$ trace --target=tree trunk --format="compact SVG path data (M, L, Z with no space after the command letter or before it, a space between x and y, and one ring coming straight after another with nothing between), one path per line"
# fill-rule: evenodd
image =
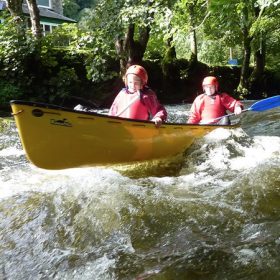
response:
M10 13L12 18L15 23L16 28L19 36L24 37L25 35L25 30L26 30L24 18L22 8L22 0L8 0L6 1L7 5L7 8Z
M256 51L254 56L255 60L255 66L252 74L253 78L254 76L257 78L263 75L265 67L266 50L266 46L265 41L262 37L260 40L260 48Z
M126 71L129 58L129 54L128 50L132 48L134 43L133 36L134 38L134 24L130 24L126 32L125 37L124 39L119 37L116 41L115 45L116 49L116 51L120 59L120 73L122 76L124 75Z
M166 45L167 43L167 47L163 58L161 63L161 67L163 76L162 83L163 94L165 94L169 95L173 93L177 85L178 87L178 78L180 75L178 68L176 64L176 50L173 44L172 45L173 38L172 36L167 39Z
M138 41L140 46L138 56L138 57L142 62L145 53L150 36L150 27L148 26L141 28L139 32L139 41Z
M128 39L127 51L128 57L128 63L131 64L141 64L143 59L144 54L146 49L149 38L149 36L150 28L146 27L139 30L139 40L134 40L134 31Z
M265 82L264 77L265 63L266 51L265 42L266 41L261 38L260 43L260 48L256 51L254 55L255 61L255 65L252 73L250 77L250 88L254 97L254 95L258 96L265 91Z
M190 64L196 63L197 61L197 43L195 27L195 21L194 8L193 4L187 4L187 6L190 18L190 47L191 51Z
M174 46L172 45L173 37L169 37L167 41L167 46L166 51L162 60L162 70L163 74L165 77L165 79L172 80L174 76L177 77L177 73L175 63L174 63L176 60L176 50Z
M28 7L30 15L32 33L36 39L40 39L42 36L42 30L40 24L40 16L39 9L37 5L36 0L26 0L27 2Z
M134 40L135 26L134 24L130 24L128 28L124 39L119 38L116 42L115 47L116 45L116 51L120 58L120 71L122 75L124 75L126 71L127 67L128 67L133 64L141 64L143 59L144 54L146 49L149 38L150 28L148 27L144 28L139 31L140 33L139 39L138 41Z
M190 44L191 52L190 63L192 64L197 62L198 61L197 56L197 44L196 35L196 31L193 29L190 34Z
M22 18L23 16L22 6L23 0L8 0L6 1L7 3L7 7L12 17L17 18Z
M243 61L241 70L240 81L237 90L241 95L243 97L247 96L249 93L249 83L250 67L249 69L250 64L251 48L251 43L252 39L249 35L249 21L248 8L244 5L242 17L242 21L243 25L242 27L243 43Z
M240 92L244 98L249 92L249 80L250 70L249 66L250 62L251 48L250 43L251 41L248 37L247 39L243 41L243 49L244 47L243 54L243 59L241 71L240 80L238 87L238 92Z
M123 76L130 65L137 64L141 64L144 56L149 39L150 31L150 26L143 27L139 29L139 39L134 41L135 28L135 24L130 24L126 32L124 39L119 38L115 44L117 53L120 58L120 71ZM151 20L154 16L154 12L147 14L143 16L146 18L146 22ZM148 0L146 4L148 7L152 5L153 1Z

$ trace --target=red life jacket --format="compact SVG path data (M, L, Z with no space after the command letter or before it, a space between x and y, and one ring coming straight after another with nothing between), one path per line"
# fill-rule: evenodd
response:
M126 89L122 89L117 96L114 101L109 111L109 115L141 120L148 120L156 116L160 117L163 120L165 120L167 115L165 108L159 103L155 93L149 88L145 87L140 97L141 98L137 98L137 93L129 93Z
M215 123L219 121L215 121L211 122L212 119L218 118L226 115L226 111L234 112L234 109L237 105L242 107L242 104L226 93L220 93L213 96L209 96L205 94L198 95L194 101L191 108L191 114L188 120L188 123L197 124L201 121L209 121L209 123Z
M200 111L201 119L204 120L209 120L217 118L225 115L226 113L226 109L223 104L221 100L221 95L219 94L215 94L217 95L211 96L205 95L201 104Z

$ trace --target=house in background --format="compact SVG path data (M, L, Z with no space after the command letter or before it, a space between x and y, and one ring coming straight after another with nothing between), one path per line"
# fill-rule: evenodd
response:
M4 22L3 21L3 19L1 17L1 11L3 11L6 7L6 2L4 1L0 1L0 23Z
M40 23L42 27L43 33L44 35L51 32L59 25L63 23L75 23L76 21L70 18L64 16L63 13L62 0L37 0L37 4L40 12ZM27 22L29 28L31 26L28 7L26 3L26 1L24 1L22 6L23 14L28 18ZM0 11L6 9L6 3L4 0L0 0ZM0 17L0 22L2 22L1 19Z

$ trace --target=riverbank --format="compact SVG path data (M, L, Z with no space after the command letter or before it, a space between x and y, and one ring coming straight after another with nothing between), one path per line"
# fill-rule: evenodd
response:
M144 61L143 64L149 74L148 84L157 94L159 101L163 104L169 104L192 103L196 96L202 93L202 81L205 76L212 75L218 78L220 91L228 93L238 99L242 99L255 100L279 94L280 90L280 82L277 73L267 71L259 81L252 86L252 91L245 95L236 91L239 83L241 66L211 66L198 62L193 66L186 60L176 60L176 63L165 66L164 71L162 65L158 62ZM10 112L9 99L22 99L21 100L42 102L72 108L79 104L85 107L93 109L100 108L109 108L118 92L125 86L121 77L115 77L110 80L97 83L94 83L86 79L83 73L83 78L79 80L78 84L70 84L68 90L64 89L62 94L52 88L44 89L45 94L39 94L38 90L38 85L36 87L28 86L28 92L22 92L19 97L10 94L6 102L0 105L0 116L8 116ZM38 83L40 83L40 77L36 77Z

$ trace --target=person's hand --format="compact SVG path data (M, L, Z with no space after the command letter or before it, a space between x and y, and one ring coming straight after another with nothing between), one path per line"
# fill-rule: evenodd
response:
M162 122L162 119L160 117L156 117L151 120L155 123L155 125L157 128L161 126Z
M234 110L234 114L237 115L241 114L242 112L242 108L240 106L236 106Z

